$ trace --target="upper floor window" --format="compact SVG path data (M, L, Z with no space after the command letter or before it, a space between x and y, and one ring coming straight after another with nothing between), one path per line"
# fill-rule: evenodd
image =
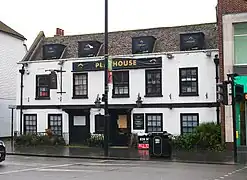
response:
M62 136L62 114L49 114L48 117L48 128L53 132L51 133L58 136Z
M195 129L195 128L199 126L199 114L197 113L182 113L180 114L181 128L181 134L188 133L192 133Z
M194 68L180 68L179 70L180 88L180 96L198 96L198 68L196 67L192 67Z
M246 59L247 53L246 49L247 47L247 23L245 22L243 23L237 23L233 25L234 29L234 48L234 64L239 65L246 65L247 61Z
M156 69L154 70L146 70L146 81L145 79L146 87L146 95L144 96L158 97L162 96L162 86L161 69Z
M48 75L37 75L36 78L36 99L50 99L50 86L49 88L50 82L50 76Z
M24 114L24 134L36 134L37 132L37 114Z
M77 73L79 74L75 73L77 74L73 74L73 98L88 98L88 74L86 73Z
M116 97L129 97L129 71L115 71L112 73L113 81L113 98Z

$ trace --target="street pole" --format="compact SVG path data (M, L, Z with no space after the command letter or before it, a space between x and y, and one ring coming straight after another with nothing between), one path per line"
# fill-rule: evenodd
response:
M11 146L13 149L13 144L14 140L13 135L14 137L13 132L14 126L13 128L14 121L13 123L14 119L14 108L11 108Z
M236 75L232 74L228 74L228 77L230 77L231 89L232 106L232 115L233 131L233 140L234 148L233 146L234 156L234 162L237 163L237 145L236 130L236 106L235 108L236 103L234 95L235 93L234 81L235 77L234 76Z
M216 78L216 85L219 81L219 60L218 55L215 55L214 61L215 65L215 71L216 75L215 80ZM217 124L220 124L220 103L217 103L216 111L217 117ZM217 95L217 88L216 90L216 97ZM218 98L217 96L216 98Z
M25 64L23 64L21 69L19 71L21 75L21 83L20 88L21 86L20 95L20 135L22 135L22 123L23 119L22 121L23 117L23 77L25 72L24 65Z
M108 145L109 147L108 140L109 139L108 132L108 123L109 119L108 104L108 90L109 92L108 85L108 0L105 0L105 28L104 51L105 49L104 58L104 65L105 63L104 71L105 79L104 96L104 111L105 116L104 121L104 155L107 156L108 156Z

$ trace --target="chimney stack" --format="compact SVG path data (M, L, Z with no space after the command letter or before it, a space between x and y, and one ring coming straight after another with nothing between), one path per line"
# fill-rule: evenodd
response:
M64 30L59 28L56 28L56 32L55 36L64 36Z

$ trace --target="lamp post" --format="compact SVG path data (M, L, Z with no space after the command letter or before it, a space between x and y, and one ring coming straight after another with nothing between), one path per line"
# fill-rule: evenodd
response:
M140 108L142 106L142 102L143 102L141 97L139 92L137 98L136 103L138 108Z
M216 75L215 80L216 78L216 85L218 83L219 79L219 59L218 55L215 55L214 61L215 65L215 71ZM220 124L220 112L219 111L220 107L220 103L218 101L217 103L216 111L217 115L217 124ZM216 97L217 95L217 89L216 90ZM215 87L217 88L217 86Z
M233 74L227 74L228 80L228 81L231 85L231 90L232 106L232 114L233 130L233 136L234 150L233 148L234 152L234 161L236 164L237 160L237 146L236 129L236 110L235 103L236 105L235 98L235 83L234 81L236 76L237 76L239 75L235 73Z
M20 68L19 71L20 75L21 73L21 83L20 88L21 86L20 95L20 135L22 135L22 125L23 111L23 77L25 72L24 65L23 63L21 70Z
M101 104L101 97L100 99L99 95L98 93L96 99L94 103L95 103L95 107L98 108L100 108Z
M104 94L104 112L105 116L104 120L104 156L108 156L108 149L109 143L108 145L109 133L108 122L109 117L108 104L108 90L109 92L108 85L108 49L108 0L105 0L105 29L104 46L104 51L105 49L104 58L104 65L105 63L104 70L105 81Z

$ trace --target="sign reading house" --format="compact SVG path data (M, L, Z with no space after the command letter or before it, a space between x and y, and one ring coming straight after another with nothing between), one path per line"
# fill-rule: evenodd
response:
M112 59L112 70L128 69L132 69L151 68L158 68L162 67L162 57L155 57L153 58L142 58L138 59L126 58L122 58ZM73 71L77 72L86 71L99 71L104 70L104 60L98 60L100 61L81 62L74 62L72 67Z
M98 55L100 48L102 44L101 42L97 41L81 41L79 42L78 53L78 57L93 57Z

